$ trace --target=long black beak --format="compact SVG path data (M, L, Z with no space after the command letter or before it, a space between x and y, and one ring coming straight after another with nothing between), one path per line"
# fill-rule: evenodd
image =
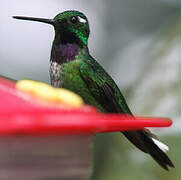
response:
M52 19L48 19L40 18L30 17L18 16L14 16L12 17L16 19L27 20L41 22L53 25L55 24L55 21Z

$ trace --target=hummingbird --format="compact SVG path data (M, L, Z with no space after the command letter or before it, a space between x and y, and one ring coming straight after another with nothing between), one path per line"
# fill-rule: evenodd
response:
M88 47L88 40L90 32L88 19L83 13L73 10L65 11L57 15L52 19L48 19L31 17L17 16L12 16L17 19L36 21L49 24L53 26L55 31L55 35L52 46L50 58L50 77L51 85L58 88L65 88L70 90L76 93L82 97L86 104L92 105L97 108L100 112L105 113L121 113L126 114L133 115L127 104L125 99L115 82L111 77L97 61L90 55ZM157 139L157 137L145 128L145 129L134 131L127 131L123 132L127 139L130 141L138 148L142 151L151 155L154 160L162 167L166 170L168 170L168 167L175 167L171 161L166 154L168 147Z

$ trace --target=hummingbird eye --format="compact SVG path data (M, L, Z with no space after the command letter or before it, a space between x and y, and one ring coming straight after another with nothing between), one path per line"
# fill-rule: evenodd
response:
M70 18L70 22L73 24L77 24L75 23L79 22L79 20L77 16L73 16Z

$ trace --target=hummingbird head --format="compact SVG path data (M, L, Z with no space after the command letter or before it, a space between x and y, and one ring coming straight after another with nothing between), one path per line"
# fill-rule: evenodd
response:
M60 41L61 40L63 44L70 43L79 43L85 45L87 45L87 41L89 36L89 26L88 21L86 17L83 13L76 11L66 11L64 12L59 14L55 16L53 20L54 22L54 26L56 35L62 35L62 37L60 37Z
M56 62L56 63L60 64L71 61L76 60L76 58L79 58L79 55L82 56L82 54L88 54L87 39L88 41L89 33L89 25L88 21L86 17L83 13L76 11L71 10L73 11L66 11L61 13L57 15L52 19L48 19L31 17L18 16L14 16L14 18L24 20L36 21L45 23L53 25L55 30L55 36L52 47L50 61Z
M52 19L37 18L31 17L17 16L13 16L13 18L25 20L28 20L41 22L53 25L55 30L55 41L54 39L55 44L64 44L73 43L77 44L81 46L86 46L89 35L90 30L89 29L89 24L87 19L85 15L82 13L78 11L72 11L66 11L61 13L57 15Z

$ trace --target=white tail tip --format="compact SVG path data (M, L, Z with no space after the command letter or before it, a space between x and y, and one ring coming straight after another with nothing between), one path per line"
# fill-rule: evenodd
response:
M163 151L165 152L169 151L169 147L163 143L153 138L152 137L153 142Z

